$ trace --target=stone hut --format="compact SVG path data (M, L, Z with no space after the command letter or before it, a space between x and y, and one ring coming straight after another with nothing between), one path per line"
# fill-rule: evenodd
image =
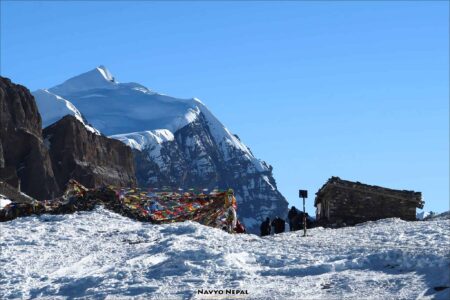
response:
M386 218L395 217L411 221L416 220L416 208L423 208L422 193L412 191L391 189L343 180L338 177L331 177L320 189L316 194L314 205L316 208L316 220L319 225L336 227L340 226L353 225L362 222Z

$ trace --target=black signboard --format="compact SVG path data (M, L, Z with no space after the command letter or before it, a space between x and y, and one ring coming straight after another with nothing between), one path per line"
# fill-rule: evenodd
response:
M302 198L306 198L308 197L308 193L307 190L299 190L299 197Z

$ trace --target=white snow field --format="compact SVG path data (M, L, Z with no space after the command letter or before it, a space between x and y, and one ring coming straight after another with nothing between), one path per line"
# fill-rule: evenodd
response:
M251 234L231 235L219 230L190 222L156 225L137 222L101 208L89 212L81 212L70 215L27 217L1 224L1 271L0 275L1 297L7 299L78 299L315 299L449 299L450 284L449 219L429 221L407 222L397 219L388 219L340 229L317 228L308 231L308 237L301 237L302 232L287 233L261 238ZM211 290L235 289L247 291L249 295L202 295L197 293L198 289Z

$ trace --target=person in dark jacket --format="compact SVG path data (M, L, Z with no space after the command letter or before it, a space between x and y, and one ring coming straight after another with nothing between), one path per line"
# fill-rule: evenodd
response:
M294 207L296 206L292 206L288 213L288 218L290 229L290 231L294 231L296 230L296 226L294 224L294 219L298 214L298 210Z
M262 222L260 226L261 236L265 236L270 235L271 231L270 223L270 219L267 217L265 221Z
M302 227L303 217L302 213L298 213L293 217L292 222L292 227L291 231L297 231L301 229Z
M298 213L293 219L293 225L294 231L298 230L302 230L304 227L304 216L306 219L306 224L307 228L310 228L310 218L308 214L309 213L298 212Z
M281 233L285 231L285 221L279 217L278 216L272 221L272 225L274 228L274 233L276 234Z

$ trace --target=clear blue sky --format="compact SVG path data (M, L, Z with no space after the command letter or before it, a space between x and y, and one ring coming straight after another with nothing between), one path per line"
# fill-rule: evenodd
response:
M449 2L375 2L363 1L341 2L168 2L7 2L1 1L1 74L34 90L51 86L103 63L120 82L135 81L159 92L175 96L200 98L231 131L239 135L257 156L272 164L279 189L292 204L299 206L298 188L309 189L308 209L312 211L313 195L330 176L395 188L422 191L427 210L442 211L449 210Z

